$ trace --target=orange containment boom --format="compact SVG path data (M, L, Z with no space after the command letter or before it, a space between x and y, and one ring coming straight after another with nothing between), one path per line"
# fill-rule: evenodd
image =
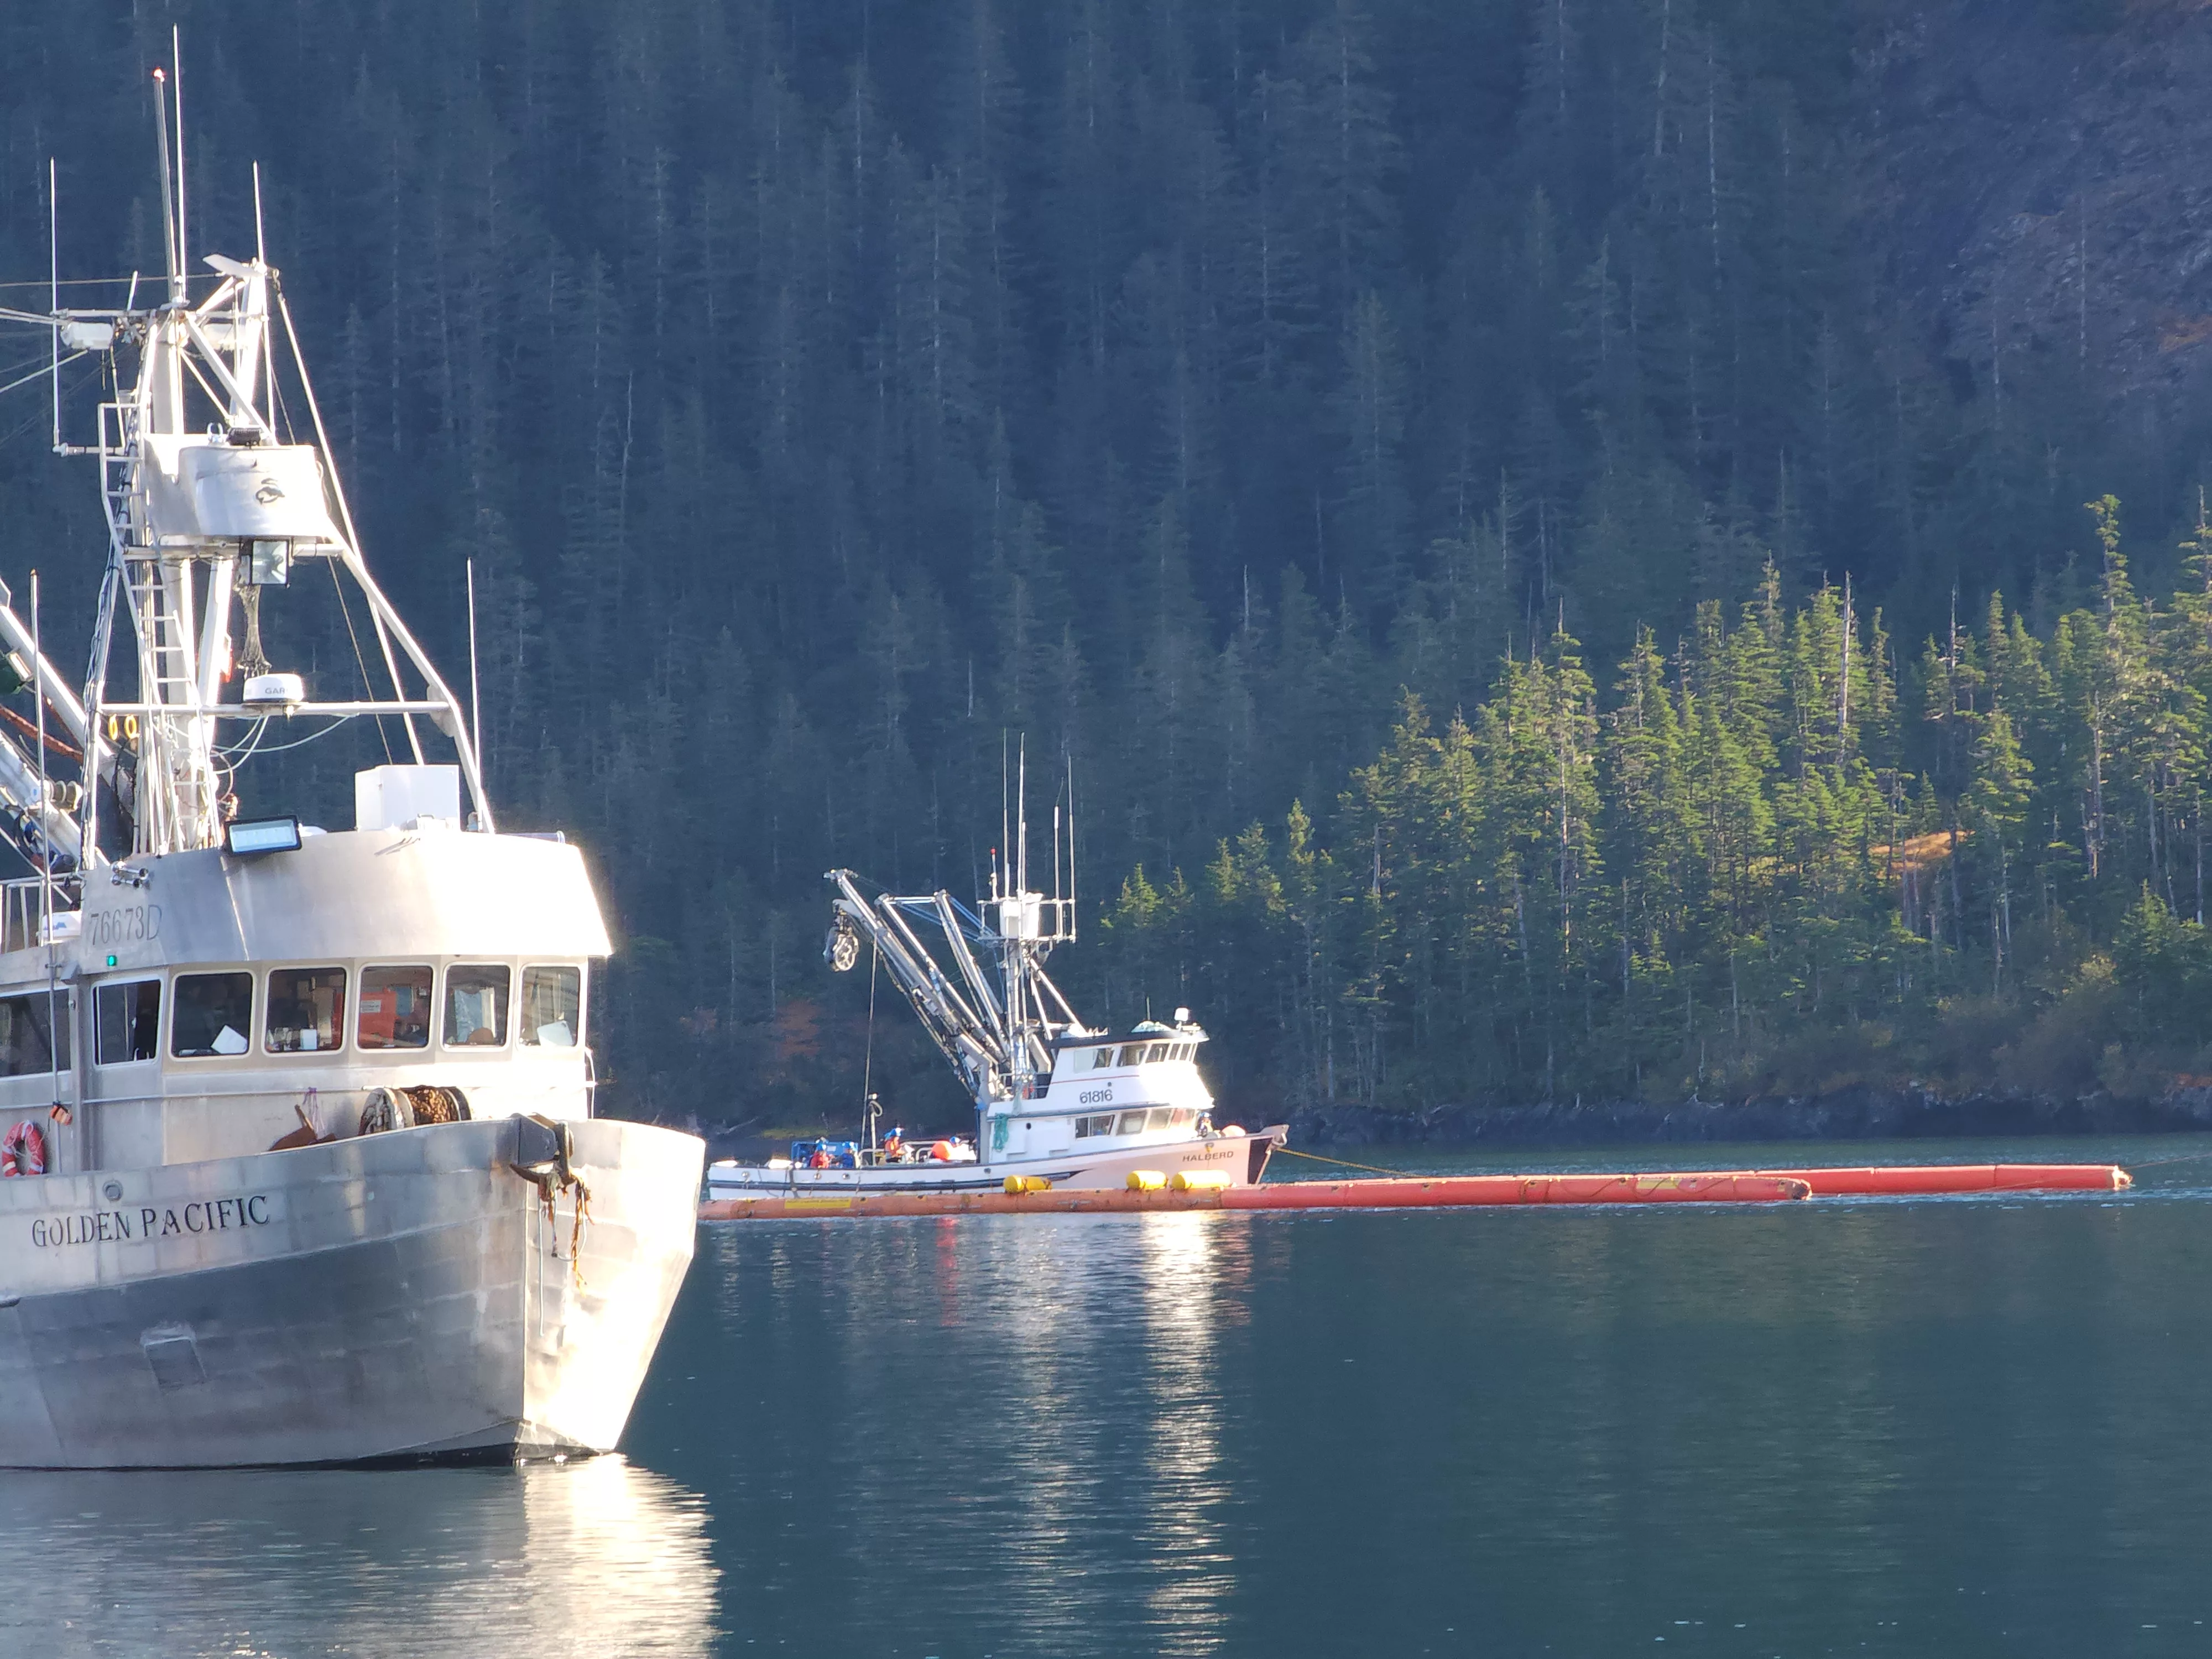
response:
M1954 1194L2069 1190L2121 1190L2133 1186L2133 1177L2123 1168L2112 1164L2025 1164L1794 1169L1756 1171L1808 1182L1815 1196Z
M1504 1175L1290 1182L1230 1188L1221 1193L1223 1208L1247 1210L1675 1202L1765 1202L1805 1199L1812 1194L1810 1184L1796 1176L1766 1172Z
M1563 1204L1768 1202L1805 1200L1814 1189L1802 1178L1765 1173L1502 1175L1290 1182L1222 1188L1070 1190L806 1194L714 1200L701 1204L700 1217L708 1220L790 1218L1224 1210L1279 1210L1446 1207Z

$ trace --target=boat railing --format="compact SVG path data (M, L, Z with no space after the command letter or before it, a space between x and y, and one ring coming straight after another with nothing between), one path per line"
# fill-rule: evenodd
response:
M11 878L0 883L0 951L13 951L39 946L68 938L78 914L75 907L66 903L66 896L52 883L42 877ZM53 933L50 940L47 921L50 894L52 901Z

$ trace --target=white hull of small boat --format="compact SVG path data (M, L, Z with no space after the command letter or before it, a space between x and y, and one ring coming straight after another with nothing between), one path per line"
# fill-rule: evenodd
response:
M795 1192L957 1192L1000 1189L1009 1177L1042 1177L1057 1189L1092 1190L1124 1188L1131 1173L1147 1170L1168 1176L1203 1173L1225 1176L1230 1185L1257 1184L1271 1153L1286 1135L1282 1125L1249 1134L1227 1133L1118 1148L1095 1155L1048 1154L980 1164L895 1164L861 1169L772 1168L721 1160L708 1167L708 1193L710 1200Z

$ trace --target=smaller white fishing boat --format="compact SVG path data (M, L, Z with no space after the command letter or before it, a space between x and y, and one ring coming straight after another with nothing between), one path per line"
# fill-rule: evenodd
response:
M879 1137L872 1096L865 1141L795 1143L791 1156L752 1164L722 1159L708 1166L708 1197L724 1200L794 1191L943 1192L1001 1188L1014 1177L1078 1189L1124 1187L1137 1171L1228 1186L1257 1183L1287 1130L1280 1124L1254 1131L1219 1123L1197 1059L1208 1035L1179 1007L1171 1024L1147 1018L1118 1032L1086 1024L1044 970L1053 948L1076 938L1076 902L1028 889L1025 832L1016 831L1017 854L1005 878L995 869L979 914L941 890L924 896L866 895L851 870L827 872L836 891L824 958L836 971L851 971L866 943L972 1095L977 1116L976 1134L910 1141L900 1131ZM1055 828L1054 886L1060 861Z

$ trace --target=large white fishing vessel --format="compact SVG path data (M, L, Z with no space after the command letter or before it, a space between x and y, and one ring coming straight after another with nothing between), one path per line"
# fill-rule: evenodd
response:
M691 1256L703 1145L693 1136L594 1116L589 971L611 945L581 856L558 836L498 833L471 720L366 565L275 268L255 255L190 262L180 113L155 72L167 282L131 285L113 308L63 307L0 313L51 336L56 449L96 464L110 540L84 680L68 684L43 652L34 575L27 616L0 589L0 831L33 872L0 890L0 1465L72 1468L261 1464L593 1452L615 1445ZM352 827L314 827L270 799L239 816L239 778L257 750L306 741L367 720L404 747L357 777ZM262 613L334 593L362 640L358 695L330 695L264 659ZM82 356L103 370L97 412L65 409L61 370Z
M1287 1131L1280 1123L1255 1132L1214 1122L1214 1103L1196 1063L1207 1034L1179 1007L1171 1024L1147 1018L1121 1032L1087 1026L1044 969L1053 949L1077 936L1075 899L1029 888L1026 824L1018 817L1006 870L994 869L981 914L942 890L921 896L866 895L853 871L832 870L826 878L836 890L824 958L838 972L857 967L864 943L908 1000L975 1102L975 1138L880 1137L872 1095L863 1139L794 1144L792 1155L755 1164L725 1159L708 1166L709 1198L742 1198L785 1192L974 1190L1028 1182L1079 1189L1124 1187L1133 1176L1234 1185L1257 1183ZM1062 862L1057 810L1053 860L1055 890ZM944 952L943 963L925 940L925 930ZM1072 835L1065 867L1074 869Z

